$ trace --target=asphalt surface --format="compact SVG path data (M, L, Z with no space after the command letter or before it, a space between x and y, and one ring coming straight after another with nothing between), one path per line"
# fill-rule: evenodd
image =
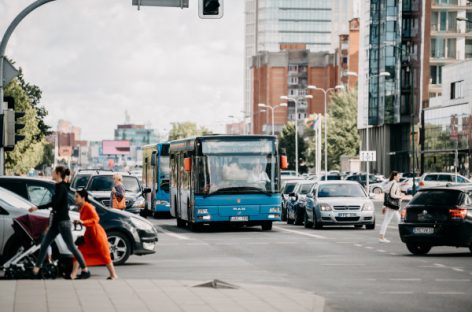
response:
M380 211L381 202L376 202L377 226L375 230L355 229L351 227L340 227L317 230L281 223L274 224L273 231L263 233L259 227L235 229L211 229L196 233L177 228L174 219L152 219L160 233L157 253L149 256L131 257L128 264L116 268L121 278L132 279L203 280L219 279L232 284L244 283L291 287L307 290L326 298L326 311L472 311L472 255L469 250L443 247L434 248L427 256L412 256L400 240L396 226L391 224L386 235L393 242L384 244L378 242L378 232L382 218ZM93 268L94 278L102 279L107 276L105 268Z

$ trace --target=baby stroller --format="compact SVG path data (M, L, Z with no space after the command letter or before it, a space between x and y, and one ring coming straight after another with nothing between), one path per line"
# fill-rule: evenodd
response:
M34 277L32 270L36 261L40 247L42 234L44 234L49 224L49 218L30 214L27 214L13 219L13 227L15 235L20 246L16 254L4 263L3 267L6 279L28 279ZM55 263L48 263L41 268L38 278L47 279L55 279L58 274L57 262Z

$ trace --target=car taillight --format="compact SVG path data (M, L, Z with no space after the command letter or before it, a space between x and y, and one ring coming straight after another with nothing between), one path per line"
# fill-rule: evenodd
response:
M407 208L406 206L403 210L402 208L400 215L401 213L401 217L402 221L405 221L406 219L407 212Z
M452 220L464 220L467 214L467 209L463 208L451 208L453 209L449 209L449 215Z
M418 183L420 184L418 185L423 187L424 186L424 182L422 181L421 181Z

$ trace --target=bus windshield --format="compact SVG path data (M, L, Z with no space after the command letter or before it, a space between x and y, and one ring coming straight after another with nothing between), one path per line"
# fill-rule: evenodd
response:
M170 171L169 160L169 156L161 156L160 158L160 162L159 171L160 179L169 179Z
M266 140L260 140L256 141L223 141L203 142L203 151L204 155L197 158L198 174L197 189L200 194L213 194L217 193L221 194L234 193L275 193L278 189L278 176L277 163L273 148L273 142Z

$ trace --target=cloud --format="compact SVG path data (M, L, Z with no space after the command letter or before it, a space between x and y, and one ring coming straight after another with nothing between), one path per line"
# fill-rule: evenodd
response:
M94 140L112 138L115 125L124 121L124 111L128 109L133 122L149 124L158 129L169 128L170 122L190 120L222 132L227 115L240 115L243 104L244 46L244 1L225 1L225 14L222 20L202 20L198 18L197 1L191 0L189 9L145 7L138 11L131 4L131 0L58 0L45 5L27 17L14 33L7 49L7 55L15 60L17 65L23 68L27 80L38 85L43 91L42 104L49 110L48 123L55 127L58 119L66 119L81 127L84 138ZM11 21L18 12L29 4L31 0L0 0L0 31L4 32L7 25L4 21Z

